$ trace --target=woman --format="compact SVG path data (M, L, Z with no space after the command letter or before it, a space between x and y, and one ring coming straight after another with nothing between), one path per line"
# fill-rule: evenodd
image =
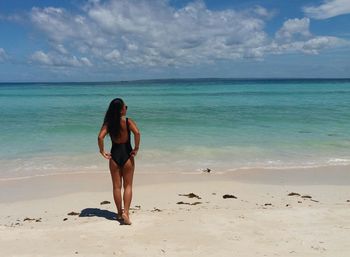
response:
M123 219L125 224L131 225L129 214L129 211L132 198L132 188L134 169L134 158L138 152L140 141L140 133L134 121L126 117L127 107L121 98L117 98L112 100L106 113L104 119L104 121L98 136L98 144L100 152L104 158L109 159L109 167L113 184L113 194L118 213L118 219ZM110 154L104 151L104 139L107 134L109 134L112 141L112 146ZM130 138L130 129L134 135L134 143L135 147L132 149ZM123 181L124 192L123 196L124 206L124 211L122 208L122 198L121 191L122 183Z

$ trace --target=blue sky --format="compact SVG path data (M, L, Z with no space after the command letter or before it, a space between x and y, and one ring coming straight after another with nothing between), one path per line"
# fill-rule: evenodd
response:
M169 78L225 77L236 78L287 78L308 77L319 78L330 77L339 78L350 77L350 0L292 0L288 1L266 0L262 1L244 0L213 0L199 1L177 0L94 0L87 1L77 0L46 1L24 0L0 0L0 81L100 81Z

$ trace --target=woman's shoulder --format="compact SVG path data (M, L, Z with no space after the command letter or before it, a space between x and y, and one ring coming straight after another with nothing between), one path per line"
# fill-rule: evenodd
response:
M129 124L135 125L136 124L134 120L132 118L128 117L127 118L128 124L131 125Z

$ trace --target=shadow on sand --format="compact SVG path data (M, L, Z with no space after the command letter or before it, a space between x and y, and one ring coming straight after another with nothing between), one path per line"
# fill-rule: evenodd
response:
M79 217L101 217L109 220L113 220L117 221L121 224L124 224L122 220L117 219L117 214L108 210L104 210L97 208L84 208L80 213Z

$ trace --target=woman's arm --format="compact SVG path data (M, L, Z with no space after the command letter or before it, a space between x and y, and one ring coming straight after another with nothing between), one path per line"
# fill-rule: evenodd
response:
M104 124L101 128L101 129L98 136L98 144L100 152L104 158L109 159L111 158L111 154L104 151L104 139L105 137L108 133L108 129L106 124Z
M129 127L132 132L133 132L134 136L134 144L135 146L132 152L131 151L131 155L136 156L137 152L138 152L140 143L140 139L141 135L139 130L135 122L129 118Z

